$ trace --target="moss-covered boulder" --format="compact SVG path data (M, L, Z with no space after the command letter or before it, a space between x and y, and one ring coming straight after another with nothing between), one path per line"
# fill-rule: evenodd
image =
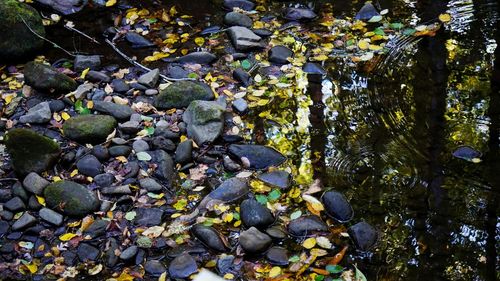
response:
M65 136L70 139L78 142L84 144L88 143L92 144L96 144L104 142L109 134L111 134L117 125L117 121L112 116L104 115L79 115L74 117L73 117L66 121L63 126L63 131Z
M179 108L183 108L188 106L192 101L197 100L213 100L214 98L213 92L209 86L201 82L191 81L178 81L165 88L160 90L160 92L154 101L154 105L158 108L162 109Z
M65 94L75 90L77 87L77 83L72 79L51 66L40 63L34 62L30 62L25 65L24 76L26 84L40 91L51 93L61 93Z
M67 215L77 217L82 217L93 212L98 210L100 205L99 201L95 194L86 188L86 187L71 181L58 181L47 186L44 191L44 196L46 201L47 207L62 212Z
M59 144L51 139L41 135L29 129L12 129L7 133L5 141L6 147L11 157L13 169L18 175L23 176L28 174L31 172L41 173L52 168L57 161L61 152Z
M223 113L224 115L224 108L216 102L212 101L205 101L197 100L190 103L183 116L183 120L187 123L187 130L188 136L192 138L196 143L200 145L207 142L212 142L218 138L222 134L224 126Z
M41 36L45 36L44 26L42 24L42 19L37 11L27 4L21 3L17 0L1 0L0 5L0 61L16 61L34 55L37 50L43 47L44 41L27 28L27 25L35 32Z

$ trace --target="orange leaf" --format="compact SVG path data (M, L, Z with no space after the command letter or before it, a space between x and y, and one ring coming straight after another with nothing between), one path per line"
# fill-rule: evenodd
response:
M330 274L327 270L318 268L312 268L312 271L319 274L324 275L326 276Z
M346 252L347 252L348 246L344 246L342 250L333 257L328 263L328 264L335 265L339 264L342 260Z

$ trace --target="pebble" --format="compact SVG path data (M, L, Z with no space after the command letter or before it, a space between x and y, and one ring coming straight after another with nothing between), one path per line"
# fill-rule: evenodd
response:
M157 84L159 80L159 76L160 72L159 69L154 69L140 76L137 81L141 84L145 86L150 88L154 88Z
M159 93L158 90L154 89L147 89L145 92L146 95L149 96L153 96L158 94Z
M260 253L265 251L272 243L272 240L267 234L260 232L256 227L252 227L247 230L242 232L239 237L239 242L242 247L246 252L251 253Z
M141 226L151 226L160 225L162 221L163 213L164 213L161 209L155 208L137 208L136 211L136 216L134 220L134 224Z
M170 264L168 270L170 277L175 279L178 278L187 278L191 275L197 272L198 268L195 259L190 255L186 253L183 254L175 258Z
M177 147L175 151L175 161L178 163L182 164L186 164L192 161L192 155L193 143L190 139L185 141L181 142Z
M226 252L227 248L224 242L221 237L220 233L212 227L201 225L203 224L197 224L191 228L191 231L196 238L201 241L204 245L213 250L219 252Z
M322 199L327 214L334 219L342 223L348 222L353 218L354 214L352 207L345 196L342 193L334 191L328 191L323 194Z
M241 219L244 225L248 227L255 227L261 229L263 229L275 222L274 221L274 217L269 209L255 200L256 199L246 199L241 203L240 208L240 213Z
M52 113L48 102L42 102L31 108L29 110L26 115L21 116L19 120L21 123L25 123L42 124L47 122L51 120L52 116Z
M91 70L86 74L85 78L92 82L99 82L108 83L111 81L111 77L105 73L98 71Z
M135 140L132 145L133 150L137 153L140 152L144 152L150 150L149 144L145 141L141 139L137 139L139 140Z
M293 52L288 48L284 46L276 46L272 48L271 48L269 52L269 56L268 60L273 63L278 64L287 64L289 63L288 58L292 57L293 56Z
M305 236L310 236L316 233L321 232L328 232L328 226L316 216L303 216L291 221L288 225L288 231L290 235L298 237Z
M159 276L167 270L164 264L161 262L157 260L148 260L145 264L144 268L145 268L146 273L154 277L158 277Z
M99 255L100 251L99 249L86 243L80 243L77 249L77 255L81 262L92 261L96 260Z
M111 186L113 183L115 179L114 175L109 173L104 173L102 174L96 175L94 178L94 182L100 187L104 187Z
M12 230L14 231L21 230L34 225L37 223L37 219L33 216L27 212L24 212L22 216L12 225Z
M46 208L42 208L39 212L39 214L40 218L48 222L57 226L60 226L63 222L63 215L60 214L50 209Z
M116 145L118 146L113 146L108 149L110 154L112 157L123 156L127 157L132 151L132 149L130 146L124 145Z
M109 152L107 148L101 145L97 145L92 148L91 152L95 157L101 161L105 161L109 159L110 157Z
M140 179L139 182L140 186L145 189L149 192L161 192L163 189L162 185L152 178L142 178L144 179Z
M88 56L84 55L76 55L74 61L73 65L74 69L76 72L80 72L88 68L91 70L98 70L101 64L101 60L99 55L92 55Z
M351 238L354 242L355 246L360 250L367 251L373 247L377 243L378 237L378 232L373 226L363 221L352 226L348 229L348 233Z
M137 253L139 248L136 246L131 246L129 247L123 251L122 251L120 255L120 259L125 260L129 260L133 258Z
M11 211L16 213L18 212L26 209L26 206L24 202L18 197L14 197L2 205L4 206L3 207Z
M266 252L266 258L272 265L285 266L289 264L289 257L288 252L285 248L276 246L275 246L271 248Z
M84 175L94 177L99 174L102 173L102 168L101 164L97 158L93 155L89 155L91 154L85 156L79 160L78 161L76 165L79 172L80 173Z

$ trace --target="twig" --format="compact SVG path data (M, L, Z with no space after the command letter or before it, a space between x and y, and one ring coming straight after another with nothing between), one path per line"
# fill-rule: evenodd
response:
M41 39L52 44L54 47L60 49L69 55L75 57L75 55L52 41L42 36L32 29L21 15L19 15L19 16L27 28L35 35Z
M134 60L121 51L115 44L108 39L105 39L105 42L109 45L121 56L130 63L137 67L149 72L151 69L145 66ZM159 75L164 81L168 82L181 81L196 80L197 79L191 78L174 78L168 77L162 74Z
M88 39L92 42L99 45L101 44L94 38L79 30L75 28L70 26L67 24L66 24L63 26L67 29L77 33L83 36Z

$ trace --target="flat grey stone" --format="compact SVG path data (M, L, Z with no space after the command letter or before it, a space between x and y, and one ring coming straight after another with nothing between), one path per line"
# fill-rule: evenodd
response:
M46 208L42 208L39 212L39 216L44 220L50 223L58 226L62 224L63 222L63 215L60 214L50 209Z

